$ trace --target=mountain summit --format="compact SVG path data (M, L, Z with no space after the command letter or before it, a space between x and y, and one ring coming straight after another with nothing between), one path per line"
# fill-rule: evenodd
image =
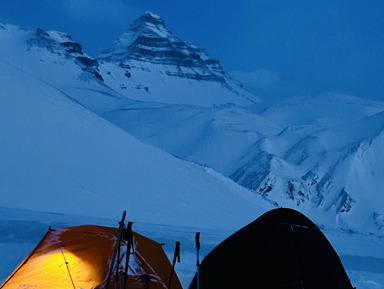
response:
M155 15L150 12L146 12L134 22L126 32L121 35L119 39L112 44L109 49L105 50L99 58L102 60L120 63L126 63L132 60L174 66L178 69L169 69L167 72L168 75L200 80L209 80L225 82L225 73L219 61L209 58L205 51L174 36L171 32L166 29L164 21L160 16Z
M146 12L132 23L129 29L125 32L106 50L98 57L104 72L102 76L106 84L127 97L135 100L179 104L188 104L202 106L210 106L221 105L230 103L243 106L258 103L262 101L243 89L241 85L227 76L218 60L210 59L205 50L186 42L175 36L167 29L162 18L150 12Z

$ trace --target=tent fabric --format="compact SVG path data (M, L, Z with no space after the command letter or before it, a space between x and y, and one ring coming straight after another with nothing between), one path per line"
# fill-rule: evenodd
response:
M315 224L302 214L294 210L281 208L270 211L232 235L220 244L203 259L199 271L199 289L214 288L242 288L269 289L273 288L286 289L349 289L353 288L341 262L333 247ZM196 274L189 288L193 289L197 288Z
M30 289L49 288L54 289L58 288L79 289L93 288L102 289L106 288L108 274L112 257L114 253L119 231L115 228L90 225L79 226L54 230L49 230L37 246L19 265L0 287L2 289ZM133 251L130 256L127 288L145 288L146 279L150 279L149 288L155 289L166 288L171 274L172 267L163 249L162 245L133 231ZM126 241L121 241L119 271L124 272L126 249ZM116 283L115 267L108 289L115 288L121 288L122 278ZM172 289L182 289L181 283L175 273L172 282Z

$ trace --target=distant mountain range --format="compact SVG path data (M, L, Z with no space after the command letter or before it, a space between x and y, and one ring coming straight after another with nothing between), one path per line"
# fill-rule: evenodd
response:
M384 156L384 103L341 94L325 94L317 96L299 96L295 98L283 98L271 104L266 104L261 97L254 96L227 75L219 61L211 59L205 51L180 39L167 30L163 19L147 11L103 53L95 58L85 54L80 44L64 33L39 29L35 31L23 30L10 24L0 23L0 59L3 71L19 70L37 80L42 86L53 88L66 98L97 114L145 143L153 145L174 156L213 170L229 178L250 191L262 208L281 206L295 208L302 211L318 222L355 230L378 232L384 231L384 166L380 163ZM241 206L235 207L231 211L242 211ZM38 86L35 90L30 93L39 94ZM8 85L2 82L3 92ZM215 199L214 207L219 202Z

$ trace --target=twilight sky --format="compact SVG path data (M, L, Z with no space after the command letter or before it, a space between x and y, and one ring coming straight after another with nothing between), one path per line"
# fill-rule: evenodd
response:
M238 1L228 0L82 0L0 0L0 21L6 22L30 29L41 27L46 30L57 30L71 34L75 41L81 43L85 52L90 55L96 56L129 27L132 21L146 11L150 11L161 16L165 21L166 27L178 37L205 49L210 56L220 60L228 74L241 81L248 90L263 98L278 96L313 95L330 92L337 92L362 97L384 100L384 0L242 0Z

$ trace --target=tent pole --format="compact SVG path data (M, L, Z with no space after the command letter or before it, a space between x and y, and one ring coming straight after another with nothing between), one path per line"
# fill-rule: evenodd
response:
M125 225L124 223L126 215L126 211L124 211L123 214L122 219L119 223L119 232L115 248L114 252L110 265L109 273L108 274L107 283L105 289L108 289L110 282L111 277L113 270L114 265L117 253L118 252L120 252L120 246L123 229L124 229ZM117 264L117 269L118 271L118 266ZM119 264L119 261L116 262ZM119 255L118 257L118 261L119 259Z

